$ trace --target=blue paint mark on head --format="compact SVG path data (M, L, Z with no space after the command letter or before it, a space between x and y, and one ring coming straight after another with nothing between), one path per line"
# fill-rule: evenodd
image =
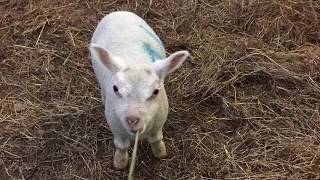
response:
M153 49L151 47L149 44L143 42L142 45L143 50L147 53L152 62L154 62L158 60L163 59L162 55L161 55Z

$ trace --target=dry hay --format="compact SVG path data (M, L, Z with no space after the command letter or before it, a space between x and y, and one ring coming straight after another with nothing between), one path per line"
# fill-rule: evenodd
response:
M150 153L150 149L146 143L141 143L135 176L140 179L316 179L320 179L320 119L319 115L320 95L320 32L320 2L316 0L305 1L297 0L270 1L266 0L220 1L213 0L143 1L119 0L73 1L1 0L0 5L0 99L1 103L0 116L0 179L125 179L127 171L115 171L112 167L112 159L113 151L112 136L105 122L98 88L91 67L87 47L97 22L106 14L115 10L131 10L144 17L152 26L164 41L168 52L187 48L192 55L180 70L169 78L166 84L170 100L171 110L168 122L165 127L165 141L168 147L169 158L161 161L154 159Z

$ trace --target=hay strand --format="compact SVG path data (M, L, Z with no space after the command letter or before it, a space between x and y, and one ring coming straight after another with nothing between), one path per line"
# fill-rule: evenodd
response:
M129 170L128 179L129 180L133 180L133 176L135 165L137 155L138 145L139 138L140 134L140 131L137 131L136 134L135 138L134 147L132 153L132 158Z

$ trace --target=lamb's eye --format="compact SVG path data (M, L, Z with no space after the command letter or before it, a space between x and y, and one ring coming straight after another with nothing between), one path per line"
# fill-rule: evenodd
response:
M153 92L153 96L154 96L158 95L159 91L159 89L155 89Z
M116 95L121 98L122 96L119 91L119 88L117 86L113 85L113 90Z
M159 93L160 90L159 89L155 89L152 93L152 95L147 99L151 100L155 98Z
M114 92L117 93L118 93L119 90L117 86L114 85L113 88Z

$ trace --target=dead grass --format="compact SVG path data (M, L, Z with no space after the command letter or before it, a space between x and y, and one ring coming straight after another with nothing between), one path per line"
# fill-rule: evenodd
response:
M161 161L154 160L147 144L141 142L135 176L139 179L320 179L320 118L319 114L320 96L320 34L320 1L287 0L279 1L258 0L228 1L206 0L150 1L98 0L71 1L1 0L0 5L0 124L0 179L125 179L127 171L115 171L112 167L112 157L113 151L112 136L103 117L103 110L97 85L91 67L87 46L97 22L106 14L115 10L131 10L144 17L151 25L164 41L168 52L183 49L191 51L192 57L186 62L181 70L170 77L166 85L170 100L171 110L168 122L165 127L165 140L168 146L169 158Z

